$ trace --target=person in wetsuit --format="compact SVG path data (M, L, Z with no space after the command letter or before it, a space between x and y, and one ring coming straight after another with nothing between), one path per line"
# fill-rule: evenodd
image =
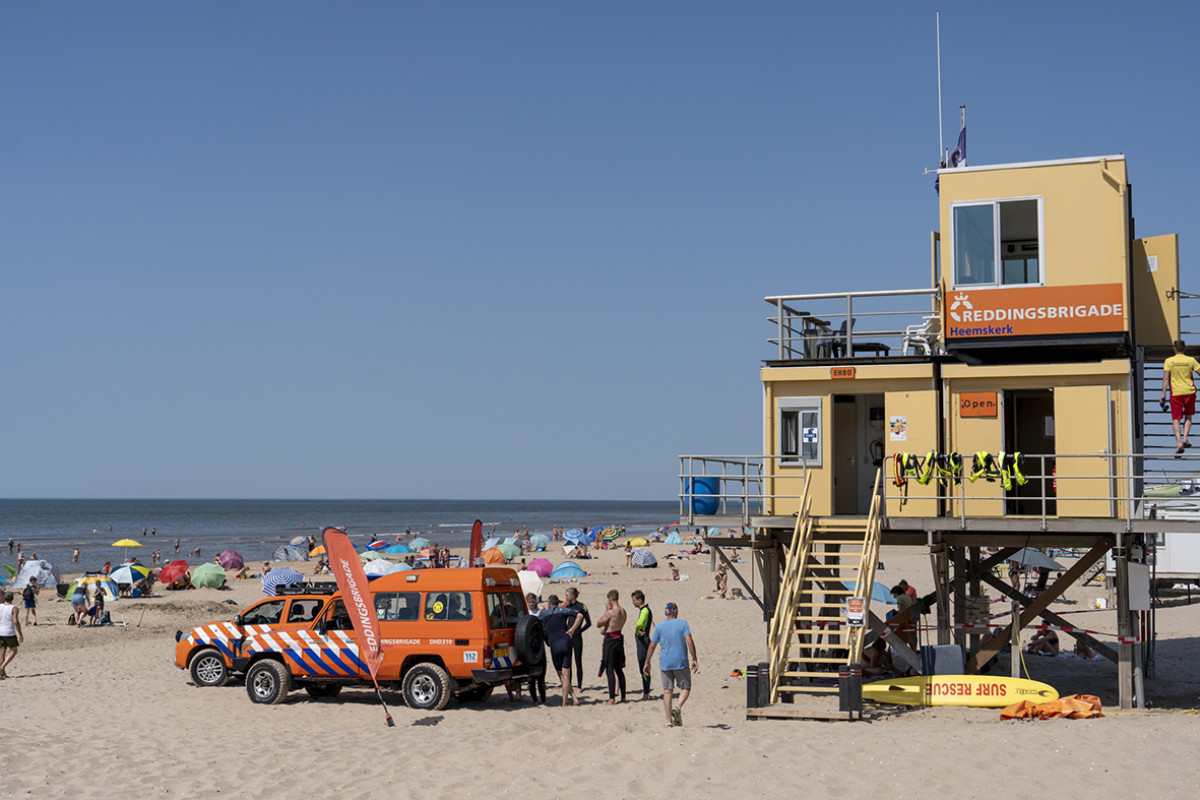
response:
M551 652L551 661L559 676L563 691L563 707L570 703L578 706L578 698L575 696L571 680L570 663L572 652L572 638L582 622L581 614L573 609L562 605L560 599L555 595L551 595L548 599L549 608L538 613L546 633L546 640Z
M586 605L580 602L578 598L578 590L573 586L567 588L565 592L566 602L566 607L574 610L581 615L583 621L581 626L572 639L572 644L579 689L582 689L583 675L582 661L583 639L582 634L593 625Z
M642 677L643 689L643 700L649 699L650 689L650 676L644 669L647 654L653 625L653 615L641 590L636 590L631 593L632 603L638 611L638 617L634 627L638 669Z
M627 619L627 612L619 604L619 592L614 589L607 593L606 611L597 622L596 626L603 638L601 670L607 677L609 695L608 706L616 703L616 690L619 685L621 703L626 701L626 679L624 674L625 660L624 642L622 629Z

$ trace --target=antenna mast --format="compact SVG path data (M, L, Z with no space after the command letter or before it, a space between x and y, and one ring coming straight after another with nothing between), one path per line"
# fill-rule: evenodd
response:
M939 145L938 164L942 163L944 159L943 125L942 116L942 90L941 73L940 50L940 11L936 11L937 49L937 64L938 98L939 134Z

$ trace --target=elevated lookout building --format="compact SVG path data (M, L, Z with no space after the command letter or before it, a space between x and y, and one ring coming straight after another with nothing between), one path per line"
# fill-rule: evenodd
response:
M1157 408L1162 362L1181 333L1178 246L1175 234L1138 238L1125 157L1112 156L941 170L938 231L931 234L928 284L915 289L771 296L771 358L761 368L763 454L750 456L682 456L680 475L681 523L744 532L710 539L711 545L751 547L767 581L760 599L772 631L772 686L779 692L815 684L822 652L857 663L863 641L817 644L813 625L840 613L846 594L870 595L868 575L842 566L858 538L845 536L861 520L864 541L876 526L878 543L929 547L934 567L939 643L961 642L970 672L987 662L1010 636L982 637L967 627L972 598L987 584L1018 602L1017 630L1041 617L1050 624L1065 624L1048 607L1070 584L1102 568L1105 555L1114 560L1119 640L1092 644L1118 661L1122 707L1145 704L1142 677L1153 657L1153 615L1147 595L1155 538L1163 529L1154 506L1191 484L1200 467L1191 455L1175 458L1169 417ZM996 579L991 568L1021 547L1073 549L1083 556L1035 599ZM1200 533L1200 523L1173 521L1170 530ZM808 653L810 663L798 665L787 651Z

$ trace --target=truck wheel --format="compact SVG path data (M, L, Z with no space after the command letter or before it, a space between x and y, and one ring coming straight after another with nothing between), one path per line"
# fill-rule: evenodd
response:
M518 619L514 634L514 648L520 662L527 665L536 666L544 662L545 658L545 633L541 622L536 616L528 615Z
M484 685L482 686L477 686L459 693L458 698L460 702L470 703L479 702L486 702L492 695L495 687L492 685Z
M306 684L304 688L311 698L317 699L332 698L337 696L342 689L342 685L330 683L319 683L315 684Z
M411 708L425 710L443 710L448 703L451 693L450 677L444 669L433 663L421 663L409 670L403 681L403 693L406 704Z
M211 647L206 647L198 651L192 658L189 664L189 671L195 685L199 687L216 687L223 686L229 682L229 672L219 651Z
M290 674L286 666L281 662L271 659L256 662L246 674L246 688L251 701L262 704L277 704L283 702L290 689Z

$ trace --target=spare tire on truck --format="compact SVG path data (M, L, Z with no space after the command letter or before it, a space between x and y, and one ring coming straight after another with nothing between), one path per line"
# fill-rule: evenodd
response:
M545 659L545 632L540 620L535 615L527 615L519 619L515 628L514 637L514 647L517 656L521 663L533 666L543 663Z

